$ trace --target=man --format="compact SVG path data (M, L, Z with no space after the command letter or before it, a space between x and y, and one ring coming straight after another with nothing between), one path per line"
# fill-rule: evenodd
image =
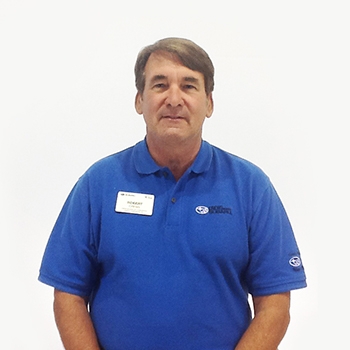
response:
M43 258L39 279L55 288L54 299L54 311L58 329L66 349L114 349L211 350L276 349L287 329L289 322L290 290L306 287L305 277L297 245L285 211L267 176L258 168L247 161L227 153L202 140L202 128L205 118L209 118L213 111L214 68L208 55L194 43L186 39L167 38L145 48L140 52L135 67L137 93L135 103L136 111L144 117L147 131L145 140L130 148L97 162L81 177L68 197L52 233ZM253 320L247 299L249 294L253 296L254 314Z

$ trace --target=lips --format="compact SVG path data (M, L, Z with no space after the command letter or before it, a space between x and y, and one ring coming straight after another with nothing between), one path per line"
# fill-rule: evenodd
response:
M163 118L175 120L176 119L185 119L183 117L179 116L163 116Z
M182 116L176 115L165 115L161 117L163 118L162 119L177 120L186 119Z

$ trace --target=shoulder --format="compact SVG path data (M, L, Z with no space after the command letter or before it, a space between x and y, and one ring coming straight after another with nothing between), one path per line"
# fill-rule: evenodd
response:
M104 173L114 172L118 170L128 166L128 165L132 160L133 151L136 146L133 146L117 152L109 155L98 160L89 167L86 171L84 175L93 176L99 176Z
M88 167L86 171L82 173L77 182L76 187L79 188L99 188L102 186L106 186L110 185L116 181L121 181L130 172L133 167L133 151L136 146L133 146L117 152L104 157L98 160Z
M261 167L257 165L246 159L224 150L216 146L210 145L212 149L213 157L213 166L218 168L224 173L229 174L235 177L247 178L259 180L266 182L269 182L269 178L265 172L263 171Z

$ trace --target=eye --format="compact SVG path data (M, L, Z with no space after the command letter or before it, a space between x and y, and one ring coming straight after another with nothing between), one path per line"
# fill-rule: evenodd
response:
M184 89L190 90L195 89L197 88L193 85L191 84L186 84L185 86L184 84Z
M153 89L155 89L159 90L164 89L166 88L166 84L164 83L158 83L153 85Z

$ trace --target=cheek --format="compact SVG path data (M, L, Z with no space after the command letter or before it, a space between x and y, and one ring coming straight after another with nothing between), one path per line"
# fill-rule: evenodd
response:
M208 105L207 101L200 101L193 105L192 111L197 115L200 120L205 119L205 118L208 114L209 109L210 109Z
M149 114L149 112L153 113L159 109L162 104L160 98L152 97L148 97L144 99L143 105L144 113L146 110Z

